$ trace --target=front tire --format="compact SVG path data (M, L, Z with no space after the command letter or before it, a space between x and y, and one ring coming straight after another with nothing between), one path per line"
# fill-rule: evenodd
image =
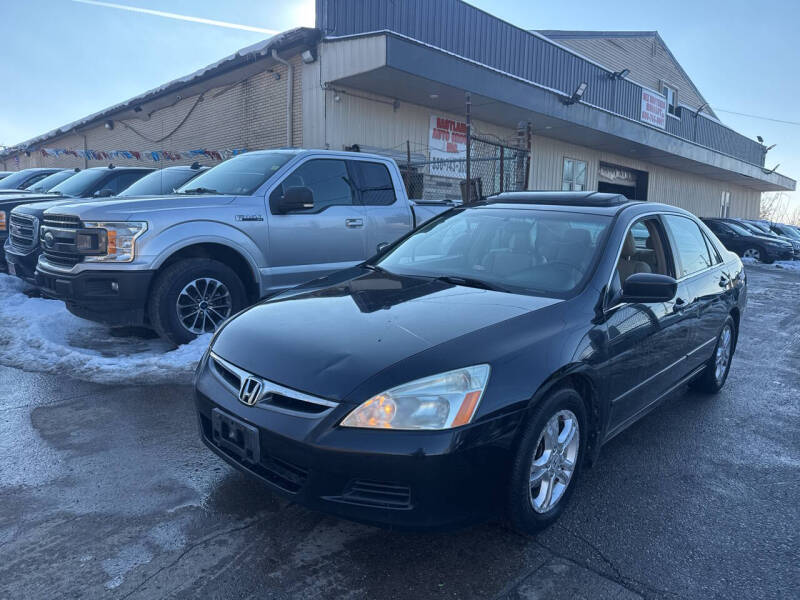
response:
M529 419L515 456L511 471L508 510L509 518L514 529L525 534L533 534L544 529L556 521L567 504L575 486L575 481L580 475L588 432L585 405L580 395L573 388L565 387L549 393L541 402Z
M732 317L728 316L718 336L714 351L712 355L707 362L703 372L692 384L693 388L707 394L716 394L721 390L727 380L733 356L735 351L737 335L735 322Z
M152 326L161 337L177 345L185 344L206 333L213 333L223 321L246 306L246 290L240 278L230 267L216 260L199 258L191 258L177 261L163 270L156 278L151 291L148 304L148 315Z

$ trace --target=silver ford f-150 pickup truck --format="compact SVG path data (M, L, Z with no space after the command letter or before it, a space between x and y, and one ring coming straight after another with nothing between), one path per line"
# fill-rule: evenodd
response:
M376 155L318 150L285 149L252 152L235 157L196 177L172 195L157 198L121 199L56 207L45 211L39 233L43 251L36 269L36 280L46 294L64 300L69 310L80 317L113 325L147 325L176 344L186 343L198 335L213 331L230 315L272 293L359 263L424 222L452 207L451 203L415 203L408 199L398 166L392 159Z

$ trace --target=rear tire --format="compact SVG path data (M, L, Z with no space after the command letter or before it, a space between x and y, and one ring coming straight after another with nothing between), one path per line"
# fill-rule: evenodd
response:
M200 258L190 258L175 262L157 275L151 290L148 305L148 314L151 325L160 336L176 345L186 344L200 335L213 332L226 319L246 306L246 290L240 278L230 267L216 260Z
M737 334L735 323L732 317L728 316L719 335L712 355L707 362L704 370L700 376L692 382L691 387L703 393L710 394L717 394L726 383L736 346Z
M508 503L508 517L513 528L524 534L533 534L544 529L556 521L567 505L581 471L586 447L588 428L585 404L577 391L568 386L549 393L529 418L512 465ZM555 429L548 433L548 427L556 423Z
M762 248L758 247L750 247L745 250L742 254L742 258L751 258L759 262L763 262L768 264L773 261L771 261L766 258L766 254Z

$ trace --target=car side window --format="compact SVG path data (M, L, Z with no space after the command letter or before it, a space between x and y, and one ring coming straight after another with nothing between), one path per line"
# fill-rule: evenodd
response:
M287 189L294 187L306 187L310 189L313 195L314 208L307 211L297 211L291 214L317 213L331 206L350 206L355 203L353 186L351 182L345 161L333 159L312 159L299 166L282 181L270 195L270 202L273 203L281 198Z
M710 267L713 263L705 237L697 224L689 218L677 215L664 215L664 219L672 237L674 253L677 259L678 277L680 278L688 276Z
M618 261L609 291L609 297L611 301L620 295L624 284L628 277L637 273L655 273L674 277L674 271L667 241L663 228L657 217L648 217L637 221L629 228L624 238Z
M393 204L396 200L395 188L388 168L382 163L362 161L350 161L356 181L361 194L361 202L366 205L378 205L387 206Z
M713 265L714 264L721 264L723 261L722 257L719 251L718 252L717 244L715 244L709 236L705 230L703 236L709 249Z

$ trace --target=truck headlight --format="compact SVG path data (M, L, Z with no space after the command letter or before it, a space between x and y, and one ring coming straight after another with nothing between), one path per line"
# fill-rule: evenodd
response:
M341 426L346 427L408 430L440 430L453 428L470 423L475 413L488 381L490 370L489 365L483 364L442 373L416 380L396 387L370 398L355 409L341 422Z
M102 251L104 245L105 253L85 256L85 261L98 262L131 262L135 256L135 247L136 241L147 229L147 222L84 222L83 226L88 230L96 230L99 234L98 238L99 250ZM80 232L76 241L79 247L83 244L89 246L93 243L91 238L92 232L86 232L86 240L82 239Z

